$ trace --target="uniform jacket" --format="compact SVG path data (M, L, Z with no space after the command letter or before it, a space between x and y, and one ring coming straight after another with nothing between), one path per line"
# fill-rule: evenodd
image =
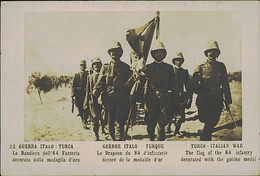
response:
M181 68L183 67L179 68L178 69L175 65L174 68L174 79L176 83L177 90L177 94L179 101L179 103L186 103L188 99L191 99L192 95L190 83L190 79L189 75L188 70Z
M152 63L147 65L146 75L147 75L149 82L149 90L147 93L146 98L146 102L148 110L148 111L151 115L151 119L152 118L154 117L159 119L158 120L160 126L165 126L169 121L169 120L173 115L174 110L174 106L178 104L177 98L176 91L177 90L175 81L174 76L173 66L163 62L159 63L154 62Z
M114 110L115 105L119 110L129 109L129 99L130 89L127 84L126 84L130 77L132 73L131 73L129 65L121 61L116 62L116 63L112 60L108 63L103 65L100 72L96 85L94 87L93 95L98 98L102 91L102 98L101 96L103 106L110 111Z
M190 90L190 80L188 70L181 68L174 67L174 78L177 86L177 90L179 93L182 92L189 92Z
M176 83L174 77L173 67L172 66L168 64L163 62L159 63L154 62L152 63L147 65L147 68L146 73L149 79L150 84L151 88L155 90L156 91L169 92L169 91L173 93L173 94L176 93L177 87L176 88Z
M227 71L225 66L224 63L216 61L211 61L207 60L206 62L198 66L195 71L193 75L192 87L196 90L198 94L203 94L207 93L214 94L218 94L222 100L224 95L224 100L227 104L231 104L232 102L230 88L227 75Z
M75 96L85 96L86 88L87 73L85 70L84 72L80 72L75 74L73 78L72 85L71 95L72 97Z
M82 107L86 108L89 104L93 104L93 101L96 101L96 99L94 100L95 97L93 97L93 91L94 87L97 82L99 75L99 73L98 72L94 72L94 73L88 76L87 77L86 90L86 94L84 104L84 106Z

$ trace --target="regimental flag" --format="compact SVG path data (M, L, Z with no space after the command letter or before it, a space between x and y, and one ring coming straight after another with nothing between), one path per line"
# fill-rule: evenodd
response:
M143 70L147 69L145 64L148 56L152 41L155 29L156 31L156 39L158 39L159 35L159 24L160 20L159 15L159 11L156 12L156 17L154 18L143 26L140 27L135 29L131 29L127 30L127 33L126 38L128 42L132 49L130 53L131 64L131 68L135 71Z

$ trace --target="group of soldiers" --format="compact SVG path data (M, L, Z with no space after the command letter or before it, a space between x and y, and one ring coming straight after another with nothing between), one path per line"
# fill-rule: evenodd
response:
M163 61L167 54L167 52L162 42L156 41L151 50L151 55L154 60L153 63L146 65L146 69L141 71L142 74L134 74L129 65L120 60L123 50L120 42L115 41L107 51L112 60L109 63L103 64L100 58L96 58L91 61L92 71L86 71L86 60L80 61L80 73L75 74L72 85L72 98L76 103L82 121L85 128L88 128L89 114L93 123L93 130L95 134L96 140L99 140L99 130L101 126L102 133L106 133L106 127L108 126L109 135L112 140L124 141L125 133L126 123L130 116L132 105L136 103L131 96L133 85L137 83L142 89L141 93L137 94L143 101L145 113L145 120L147 127L147 132L151 141L157 140L161 141L165 140L165 133L171 131L172 121L175 126L174 136L179 136L181 125L185 120L185 110L191 107L193 94L197 93L196 105L198 109L198 118L204 124L204 128L200 131L200 140L205 141L211 141L214 128L218 122L225 103L226 108L229 109L232 102L226 67L223 63L217 61L220 51L217 41L209 41L205 51L206 61L197 67L191 78L187 69L181 68L184 61L184 57L182 52L178 52L172 60L173 65L168 64Z

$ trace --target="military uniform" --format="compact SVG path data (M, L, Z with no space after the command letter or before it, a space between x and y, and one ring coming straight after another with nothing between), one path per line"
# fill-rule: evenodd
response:
M177 67L175 64L173 68L174 72L174 79L176 83L177 87L177 94L179 101L179 108L175 113L174 115L175 127L176 125L174 135L177 135L179 132L181 125L185 120L185 108L190 108L191 102L192 101L191 94L190 78L189 75L188 70L185 69L181 67ZM179 60L183 65L184 59L183 54L180 52L178 52L176 57L172 61L174 65L175 60ZM168 127L168 131L170 131L170 127L171 121Z
M196 105L198 109L198 115L201 122L205 124L201 134L200 140L206 141L210 141L212 138L212 134L214 127L218 124L219 120L223 107L223 101L227 105L231 104L232 102L229 84L227 76L227 71L225 65L221 62L214 60L210 60L209 58L206 62L198 66L193 74L192 83L193 90L198 94L196 101ZM205 52L206 57L208 50L216 50L217 56L220 54L220 50L219 50L217 42L213 41L214 42L210 41L207 49Z
M98 80L94 88L93 96L99 97L101 93L102 105L105 110L105 114L108 116L109 126L109 131L110 135L113 140L123 140L124 130L124 125L126 121L129 111L129 98L130 88L126 84L129 79L131 75L130 66L120 60L118 61L111 60L110 62L102 66ZM114 44L116 45L111 47L111 49L117 48L121 49L121 45L118 41ZM115 123L117 132L115 136Z
M86 82L88 73L86 71L82 71L80 72L75 74L73 78L72 85L71 93L71 97L75 97L75 103L77 107L79 112L79 116L81 117L83 124L86 124L87 122L87 113L83 108L83 104L85 99L86 91ZM83 64L87 62L81 61L81 64Z
M96 84L99 76L99 72L95 71L92 73L94 74L88 75L87 79L86 90L86 94L84 103L83 107L84 109L88 109L89 108L91 116L93 117L93 130L95 134L96 138L96 140L99 140L99 130L100 126L99 121L101 121L102 129L103 134L104 132L104 127L103 120L101 116L102 107L99 103L98 105L98 99L94 96L93 95L93 91L94 87ZM102 64L101 60L102 59L96 58L91 61L93 66L93 64L98 62Z
M147 131L149 135L151 141L153 141L155 137L155 132L156 124L158 132L157 135L157 140L161 141L165 139L165 127L169 120L173 116L174 108L174 102L173 102L176 89L176 85L174 79L173 67L170 65L161 61L156 61L152 63L147 65L147 69L145 72L147 77L149 81L149 85L148 90L146 94L146 111L145 120L147 124ZM166 52L165 48L161 42L150 51L155 59L153 52L157 50L162 50ZM163 58L167 55L165 52L165 56Z

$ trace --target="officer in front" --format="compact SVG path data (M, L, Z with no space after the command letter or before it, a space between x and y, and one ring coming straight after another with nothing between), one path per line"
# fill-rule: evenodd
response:
M223 101L225 104L227 109L230 109L230 104L232 104L232 101L230 88L227 75L227 70L225 64L221 62L217 61L218 57L221 53L217 42L212 40L210 40L204 53L207 58L206 62L198 66L197 67L193 75L192 82L192 88L198 96L196 100L196 105L198 109L198 113L199 119L203 124L204 122L204 127L201 133L200 140L203 141L212 141L212 135L214 127L218 124L223 107Z
M165 140L165 127L173 115L176 103L176 86L174 78L173 68L174 67L162 61L166 56L167 52L162 42L156 41L151 50L151 54L155 62L147 65L147 69L145 72L147 77L149 81L149 86L148 90L146 94L146 107L147 105L145 119L147 126L147 130L150 140L153 141L155 140L155 129L157 126L157 141L161 141Z

